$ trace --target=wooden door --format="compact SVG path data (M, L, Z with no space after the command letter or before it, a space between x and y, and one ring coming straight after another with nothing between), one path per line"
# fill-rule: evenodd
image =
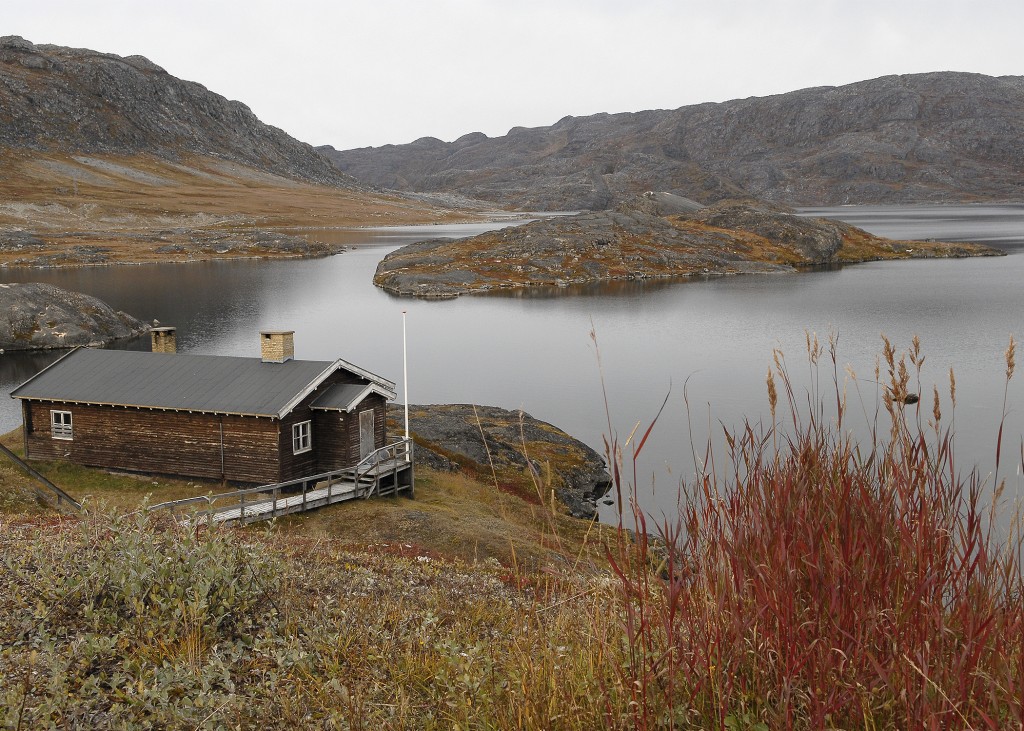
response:
M359 413L360 454L360 460L364 459L375 450L375 445L374 412L372 409L363 411Z

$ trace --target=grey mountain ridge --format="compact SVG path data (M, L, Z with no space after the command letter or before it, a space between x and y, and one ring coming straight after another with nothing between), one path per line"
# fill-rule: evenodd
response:
M705 203L731 198L752 198L791 205L824 205L1021 199L1024 195L1024 77L939 72L885 77L837 87L816 87L778 95L687 106L678 109L564 118L549 127L515 128L495 139L473 132L448 143L428 136L407 144L339 151L327 146L319 148L343 171L367 184L399 190L455 193L518 208L541 210L603 209L648 190L666 191Z
M26 150L105 154L149 154L173 161L190 152L238 162L293 179L338 186L349 186L353 183L310 145L293 138L280 129L262 123L245 104L227 99L197 83L178 79L141 55L125 57L83 49L34 44L18 36L0 37L0 147Z

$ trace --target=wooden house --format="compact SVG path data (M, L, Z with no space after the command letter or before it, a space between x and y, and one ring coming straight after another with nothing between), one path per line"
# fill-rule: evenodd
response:
M386 402L396 397L395 384L345 361L295 361L293 332L267 331L260 333L261 358L176 354L174 328L158 328L153 331L153 352L76 348L14 390L11 395L22 402L25 459L65 459L85 466L258 484L276 483L350 466L386 444Z

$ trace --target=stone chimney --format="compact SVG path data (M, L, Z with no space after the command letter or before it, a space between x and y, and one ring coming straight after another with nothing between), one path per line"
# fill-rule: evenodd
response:
M262 361L266 363L282 363L294 358L294 331L261 331L260 336Z
M172 327L155 327L151 329L151 351L155 353L161 353L172 354L176 353L176 328Z

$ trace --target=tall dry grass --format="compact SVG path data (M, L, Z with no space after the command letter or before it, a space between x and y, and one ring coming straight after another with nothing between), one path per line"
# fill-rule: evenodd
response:
M1022 536L1015 520L1007 536L997 532L991 509L999 505L1004 484L998 481L1006 408L1005 401L995 450L997 471L991 502L976 470L963 475L955 467L952 431L945 426L938 391L934 390L930 412L912 390L924 361L918 339L903 355L886 339L875 375L887 428L873 428L869 443L859 443L844 427L848 409L845 383L840 383L834 338L826 348L808 337L811 387L800 395L780 352L766 378L772 424L726 431L721 455L707 443L702 469L684 488L678 520L650 526L632 498L620 446L608 444L619 502L630 502L635 541L620 523L619 540L608 552L619 582L619 596L629 653L624 679L633 692L630 717L634 728L779 728L1008 729L1024 725L1024 577L1021 566ZM1015 342L1006 351L1006 381L1014 376ZM830 369L830 390L818 392L820 370ZM955 379L950 375L948 408L956 407Z

